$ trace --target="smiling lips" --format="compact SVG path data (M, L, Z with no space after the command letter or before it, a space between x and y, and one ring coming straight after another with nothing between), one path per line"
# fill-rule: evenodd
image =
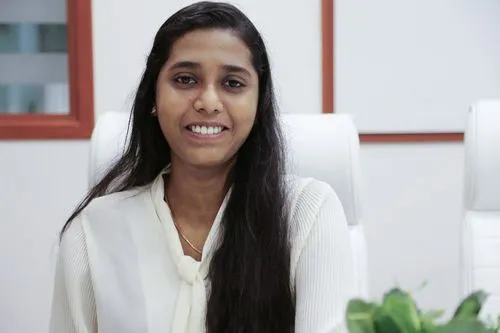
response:
M220 125L190 125L185 128L190 132L190 134L193 136L200 139L213 139L221 137L228 128L224 126Z

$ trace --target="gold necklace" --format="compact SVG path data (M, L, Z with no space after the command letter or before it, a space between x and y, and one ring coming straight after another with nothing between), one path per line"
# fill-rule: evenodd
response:
M202 251L192 244L186 237L182 232L180 226L175 222L177 221L173 220L175 226L179 234L184 241L196 252L200 255L202 255Z
M192 244L182 232L180 227L172 216L172 219L177 230L182 239L197 253L201 256L202 255L202 251ZM166 194L164 194L163 200L168 206L168 202Z

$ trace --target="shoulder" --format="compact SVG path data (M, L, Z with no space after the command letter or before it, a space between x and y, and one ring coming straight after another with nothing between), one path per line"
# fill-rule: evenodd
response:
M97 198L93 199L84 210L85 215L89 216L90 215L100 214L105 212L116 211L121 211L129 209L141 203L146 199L150 197L150 186L145 186L143 187L137 188L129 190L111 193Z
M331 230L335 229L335 225L345 223L343 208L337 195L333 188L328 184L313 178L306 178L294 176L287 176L287 182L290 214L289 223L289 227L292 261L292 270L294 270L303 249L314 227L318 225L328 225Z
M146 187L136 188L136 189L112 193L91 200L85 208L71 221L61 237L60 248L62 252L71 252L78 248L86 248L86 240L89 230L94 229L98 226L104 227L114 223L112 221L120 221L126 215L144 205L150 193Z
M93 246L102 245L113 241L117 242L124 235L129 234L132 230L137 231L139 226L145 227L150 224L149 222L154 220L155 216L155 210L152 197L151 186L145 186L140 188L124 191L112 193L95 199L91 201L81 214L84 219L83 224L85 235L88 239L92 241Z

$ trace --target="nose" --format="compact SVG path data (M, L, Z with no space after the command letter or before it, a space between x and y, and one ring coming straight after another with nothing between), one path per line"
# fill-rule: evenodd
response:
M208 85L202 89L197 97L194 102L194 107L197 112L204 112L210 114L216 112L222 112L222 103L220 98L219 93L214 85Z

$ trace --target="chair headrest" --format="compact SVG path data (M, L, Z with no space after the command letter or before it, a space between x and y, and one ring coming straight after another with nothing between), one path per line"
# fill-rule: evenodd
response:
M467 126L465 134L465 204L466 210L492 211L500 210L500 100L484 100L476 103L469 109Z
M312 177L327 183L335 190L342 203L349 226L361 224L362 213L361 208L361 183L359 153L359 137L351 118L347 115L325 114L283 114L283 120L285 137L287 142L289 165L289 172L304 177Z
M321 114L283 114L282 117L289 161L289 172L304 177L312 177L327 183L335 190L343 205L349 225L356 225L361 223L359 145L358 134L349 116L345 115ZM90 175L90 186L95 185L107 169L124 151L129 118L128 113L108 112L99 117L91 138Z

